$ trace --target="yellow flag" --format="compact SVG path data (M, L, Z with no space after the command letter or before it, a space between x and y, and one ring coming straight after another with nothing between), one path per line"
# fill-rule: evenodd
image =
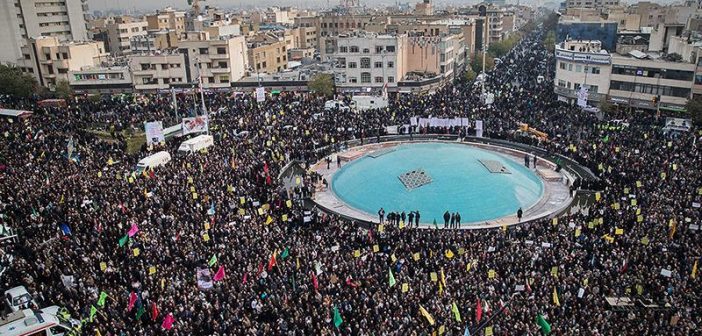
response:
M409 287L408 283L403 283L402 286L402 293L404 293L408 292L409 288Z
M149 269L149 275L152 275L156 273L156 267L154 266L150 266Z
M491 279L495 278L496 276L496 271L494 269L490 269L488 272L488 278Z
M134 257L136 257L140 255L140 250L139 248L135 248L134 247L133 252Z
M560 302L559 299L558 294L555 287L553 289L553 302L556 306L560 306Z
M268 216L265 223L267 225L272 223L273 221L272 217L269 214Z
M420 253L414 253L413 256L414 261L419 261L420 259Z
M100 262L100 267L101 271L105 272L107 268L107 264L104 262Z
M441 278L441 282L444 286L446 285L446 281L444 272L443 268L441 268L440 273Z
M289 208L293 207L292 206L292 202L291 200L287 200L286 202L286 206Z
M434 318L430 315L428 311L420 305L419 309L421 314L426 318L429 323L429 324L433 326L435 323L435 322Z
M615 235L623 235L624 231L622 228L616 228L615 233Z
M674 236L676 231L677 226L677 222L673 219L671 219L669 223L670 231L669 238L672 239L673 239Z
M356 258L360 257L361 253L360 250L355 250L354 253L354 257L356 257Z
M445 254L446 258L451 259L454 257L454 256L453 252L449 249L447 250L446 250Z
M438 277L436 272L431 272L430 275L430 279L432 282L436 282L438 281Z
M487 336L491 336L495 335L493 333L493 327L491 326L487 326L489 327L485 327L485 330L484 335Z
M204 241L207 242L210 240L209 234L206 233L202 236Z
M691 278L696 279L696 277L698 266L698 259L696 259L692 269L691 276Z
M373 248L373 252L375 253L379 252L379 245L374 245Z
M300 261L298 256L296 259L296 269L299 270L300 268Z
M441 297L443 293L443 286L441 282L439 282L439 286L438 295Z

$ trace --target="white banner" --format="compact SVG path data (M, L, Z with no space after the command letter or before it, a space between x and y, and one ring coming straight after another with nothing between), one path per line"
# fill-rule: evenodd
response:
M192 133L196 133L207 132L208 128L208 121L207 116L197 116L199 117L183 118L182 121L182 134L185 135Z
M210 270L207 268L197 268L196 273L197 271L197 280L198 286L200 289L204 289L206 290L212 288L213 284L213 280L211 276Z
M476 132L476 137L483 137L483 121L481 120L476 120L475 124Z
M411 125L418 125L422 127L470 127L470 122L468 118L438 118L434 117L430 118L415 118L410 119Z
M265 101L265 88L261 87L257 87L256 90L256 100L259 104L260 103Z
M589 95L588 88L583 85L584 86L581 86L577 93L577 105L581 107L581 108L585 108L587 106L587 102Z
M155 143L161 143L165 142L165 138L163 130L163 126L161 121L157 121L155 122L145 122L144 124L146 137L147 145L151 145Z

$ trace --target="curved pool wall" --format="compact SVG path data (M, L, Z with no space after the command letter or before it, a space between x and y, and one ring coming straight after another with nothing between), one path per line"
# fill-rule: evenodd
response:
M397 145L388 152L377 157L365 155L347 164L334 174L331 181L331 189L337 197L351 207L374 216L382 206L387 213L394 211L401 212L420 211L422 224L432 223L435 218L438 223L443 224L443 213L447 211L460 213L462 223L480 223L515 214L520 207L525 211L540 200L544 192L544 186L541 180L534 172L515 160L501 154L461 144L440 143L410 143ZM397 176L417 169L423 169L432 178L432 182L415 189L407 189ZM509 170L510 174L490 173L479 160L489 160L498 161Z

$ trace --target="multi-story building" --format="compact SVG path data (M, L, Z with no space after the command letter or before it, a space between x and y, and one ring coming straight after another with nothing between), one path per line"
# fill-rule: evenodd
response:
M52 88L61 80L69 80L68 73L73 70L80 70L81 68L93 66L99 64L101 60L107 57L103 42L62 42L56 37L40 37L28 39L26 45L22 47L23 58L18 61L18 66L24 71L34 76L40 85Z
M697 67L696 63L667 61L655 54L649 54L634 50L628 55L611 54L601 49L599 41L567 41L557 45L556 50L557 63L554 89L561 100L573 103L577 98L577 93L581 86L588 86L590 94L589 99L593 106L606 99L613 103L640 109L681 110L692 95Z
M70 70L68 76L68 80L71 87L76 93L101 93L105 94L116 93L129 92L133 91L133 84L129 67L125 65L117 65L119 66L91 67L86 67L79 70Z
M148 54L135 54L128 56L130 69L132 78L132 84L135 90L142 91L149 91L166 90L178 85L189 86L188 72L184 55L174 49L171 50L155 52Z
M107 48L112 55L119 56L131 54L131 40L135 38L141 38L147 35L147 23L146 21L125 16L120 17L115 17L113 22L107 24L106 26L108 37L108 43Z
M504 22L504 15L509 12L504 8L497 7L493 5L486 6L485 14L487 18L487 29L488 33L485 34L485 29L486 25L485 18L480 16L480 6L478 5L473 7L459 10L459 13L475 20L476 26L476 34L475 36L477 48L482 48L484 37L486 35L489 37L489 42L498 42L500 41L511 33L511 31L505 31L503 26Z
M145 35L141 35L135 36L130 39L130 48L133 53L150 53L154 51L172 49L178 47L178 36L174 30L164 30L160 31L150 31Z
M283 71L287 69L288 57L288 45L285 38L281 37L269 32L270 33L260 33L250 37L247 40L247 54L248 64L252 67L251 72L260 73L266 73L270 74Z
M210 39L208 32L189 32L179 43L179 51L184 57L187 66L186 73L189 82L195 83L199 81L198 77L202 77L203 87L210 88L217 88L230 87L230 83L239 80L245 76L249 65L247 55L247 44L244 36L231 36L218 39Z
M322 53L324 59L333 59L337 89L342 92L373 93L377 95L381 94L384 86L387 85L387 90L396 90L398 81L402 79L405 74L405 49L407 45L407 35L381 35L370 33L359 32L344 36L325 38L325 47Z
M584 21L574 17L562 17L559 21L557 27L556 40L558 43L566 41L568 39L572 40L595 41L601 41L601 47L606 50L611 52L616 49L618 26L618 21L600 20Z
M25 41L30 38L47 37L55 37L60 41L87 41L86 17L88 8L86 0L0 0L0 46L0 63L16 63L22 56L21 48L26 45Z
M293 40L293 47L297 49L317 48L318 44L316 27L299 27L291 29L291 33Z
M156 13L146 16L146 20L148 25L148 30L175 30L177 34L185 33L185 12L181 11L177 11L171 8L167 8Z
M619 0L568 0L565 2L566 8L591 8L601 10L609 6L619 6Z
M417 15L422 15L426 16L433 15L433 7L431 1L432 0L422 0L422 1L416 4L415 7L414 13Z

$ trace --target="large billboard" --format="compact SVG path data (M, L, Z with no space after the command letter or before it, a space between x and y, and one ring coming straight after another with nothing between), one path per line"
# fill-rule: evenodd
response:
M182 118L182 134L185 135L192 133L196 133L207 132L208 128L208 121L207 116L197 116L199 117Z
M163 130L163 126L161 121L157 121L153 122L146 122L144 123L147 145L157 144L165 142L165 139Z

